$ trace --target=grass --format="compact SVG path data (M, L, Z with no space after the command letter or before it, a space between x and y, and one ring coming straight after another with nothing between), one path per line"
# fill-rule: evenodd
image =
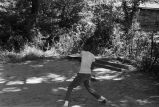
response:
M59 56L59 54L57 53L55 48L51 48L51 49L47 51L43 51L35 47L28 46L26 45L23 51L19 52L20 53L15 53L14 51L10 52L8 51L1 51L0 60L0 61L4 63L8 62L17 63L15 62L20 62L28 60L34 60L46 58L50 57Z

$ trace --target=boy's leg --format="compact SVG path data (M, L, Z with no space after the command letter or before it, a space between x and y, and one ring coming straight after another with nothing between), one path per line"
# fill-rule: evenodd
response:
M90 80L86 80L85 82L84 80L84 84L89 93L93 95L99 102L103 103L107 103L108 101L106 98L100 95L93 89L92 88L90 84L91 83Z
M78 74L70 84L68 87L68 89L66 93L65 100L65 102L64 107L68 107L68 104L71 98L71 93L73 89L74 88L78 86L79 84L80 86L81 80L79 76Z
M85 82L84 80L84 85L90 94L91 94L97 99L99 99L101 97L90 85L90 80L86 80Z

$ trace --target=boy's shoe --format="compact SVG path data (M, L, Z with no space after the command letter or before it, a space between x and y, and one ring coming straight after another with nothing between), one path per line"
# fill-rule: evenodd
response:
M66 100L63 106L64 107L68 107L69 102L67 101Z
M118 105L114 104L110 101L106 100L102 100L104 101L98 101L102 104L103 104L107 105L111 107L120 107Z
M112 107L119 107L117 106L110 101L105 98L106 97L101 96L98 100L99 103L108 105Z
M64 105L61 107L68 107L68 105Z
M102 96L98 99L98 103L99 102L102 104L106 104L108 102L106 98Z
M108 102L105 100L101 100L103 101L97 101L102 104L106 104Z

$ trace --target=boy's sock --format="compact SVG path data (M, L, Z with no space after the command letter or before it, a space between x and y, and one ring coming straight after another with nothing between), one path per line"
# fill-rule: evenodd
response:
M63 106L64 107L68 107L69 101L66 100Z

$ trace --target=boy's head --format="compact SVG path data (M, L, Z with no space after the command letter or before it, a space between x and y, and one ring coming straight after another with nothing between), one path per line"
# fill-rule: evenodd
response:
M83 51L87 51L91 52L92 49L90 45L89 44L85 44L82 49Z
M96 43L90 39L86 40L86 41L83 46L82 49L84 51L88 51L95 55L96 53L97 46L96 48L95 44L96 46Z
M90 43L85 43L83 46L82 50L84 51L88 51L92 53L93 55L94 53L94 46Z

